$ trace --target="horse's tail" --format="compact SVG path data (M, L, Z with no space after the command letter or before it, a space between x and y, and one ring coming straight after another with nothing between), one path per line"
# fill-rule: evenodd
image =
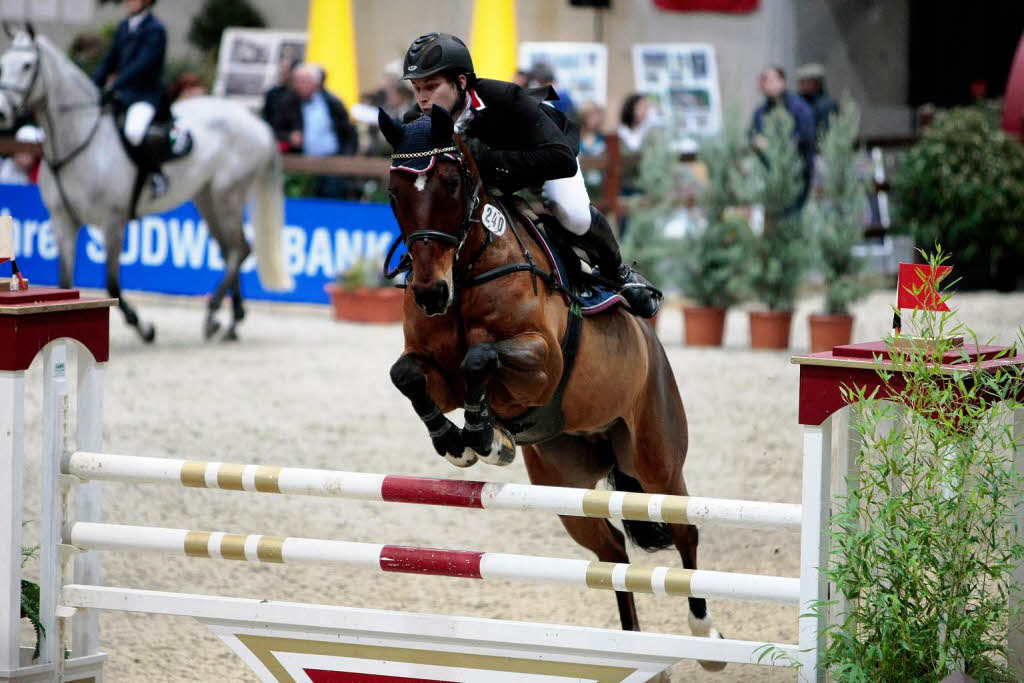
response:
M282 233L284 224L284 205L280 154L275 149L257 178L255 186L255 200L252 207L252 220L259 278L264 289L275 291L288 291L294 288L294 283L286 267L283 251Z
M623 526L626 534L635 545L649 552L665 549L674 543L671 532L668 524L663 522L650 522L634 520L623 520ZM623 472L616 465L608 476L608 481L613 490L638 493L644 492L639 481Z

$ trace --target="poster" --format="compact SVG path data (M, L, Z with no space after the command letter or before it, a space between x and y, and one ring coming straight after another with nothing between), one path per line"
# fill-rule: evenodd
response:
M555 74L556 82L559 90L566 89L577 107L589 102L605 106L607 102L607 47L601 43L571 42L522 42L519 47L518 68L529 72L536 64L544 63L551 67Z
M234 99L247 106L255 108L261 105L264 92L277 84L279 66L283 60L302 62L305 58L307 36L305 32L239 28L231 28L224 31L221 41L216 78L213 94Z
M675 129L684 136L699 136L716 134L722 126L722 108L714 47L709 44L693 43L634 44L633 51L634 72L636 91L648 94L652 105L652 114L657 122Z

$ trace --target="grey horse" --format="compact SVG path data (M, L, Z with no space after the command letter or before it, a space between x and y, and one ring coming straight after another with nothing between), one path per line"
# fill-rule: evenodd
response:
M142 321L122 294L119 282L119 261L126 224L131 217L131 202L136 170L123 147L112 115L101 108L98 88L44 36L37 35L30 25L14 34L12 45L0 59L0 128L12 126L21 113L30 112L45 132L44 160L39 177L39 186L58 245L60 286L72 287L77 235L82 223L99 227L105 238L106 286L110 296L117 298L125 319L147 343L155 339L154 325ZM221 249L225 264L225 274L210 298L203 333L208 339L221 329L216 315L228 292L232 300L232 318L223 338L236 339L236 325L245 316L238 273L251 251L243 230L243 207L253 193L252 218L258 273L264 289L287 290L293 286L282 253L283 202L279 153L271 130L265 123L240 105L220 98L202 97L183 100L172 109L180 125L191 132L194 144L191 154L164 165L171 190L154 202L144 191L137 205L137 215L166 211L192 198Z

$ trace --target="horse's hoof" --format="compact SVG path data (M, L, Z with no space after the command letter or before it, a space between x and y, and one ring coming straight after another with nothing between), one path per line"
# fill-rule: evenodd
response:
M724 637L718 630L712 626L710 614L702 619L694 616L691 611L688 618L691 633L695 636L716 639L723 639ZM723 670L728 663L716 661L698 660L698 662L703 669L710 672L717 672Z
M478 459L476 452L470 448L465 448L461 454L455 455L449 453L444 455L445 459L454 466L462 468L470 467L476 463Z
M138 332L143 342L148 344L154 342L156 334L155 326L151 324L140 324L138 328Z
M205 323L203 332L205 340L209 340L221 329L221 323L212 317L208 317Z
M222 337L220 341L238 341L239 337L235 327L231 326L225 333Z
M479 455L480 460L486 463L497 466L505 466L509 465L514 461L516 452L516 444L514 439L508 431L498 425L493 428L494 438L490 449L488 453Z

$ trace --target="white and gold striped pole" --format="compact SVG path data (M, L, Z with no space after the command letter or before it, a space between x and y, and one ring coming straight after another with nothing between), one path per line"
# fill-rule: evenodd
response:
M425 548L369 543L255 535L96 523L75 523L67 532L65 542L82 550L113 551L144 551L192 557L268 563L349 565L378 571L480 579L564 585L584 588L797 605L799 598L799 578L768 576L499 553Z

